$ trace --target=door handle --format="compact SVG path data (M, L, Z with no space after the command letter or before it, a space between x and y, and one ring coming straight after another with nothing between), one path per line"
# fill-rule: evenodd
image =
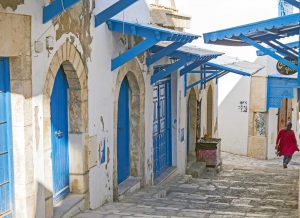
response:
M55 136L58 138L62 137L64 134L61 130L57 130L59 131L55 131Z

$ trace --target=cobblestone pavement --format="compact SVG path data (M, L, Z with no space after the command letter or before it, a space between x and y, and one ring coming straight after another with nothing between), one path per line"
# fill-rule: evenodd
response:
M150 187L125 197L121 202L110 203L98 209L91 211L87 211L76 216L78 218L106 217L119 218L139 217L164 218L194 217L217 218L223 218L228 217L232 218L241 217L297 217L298 209L298 185L300 156L296 156L288 169L282 169L281 159L277 159L268 161L259 161L254 159L226 153L222 153L224 169L220 174L214 176L209 174L204 176L200 179L193 179L188 176L179 176L163 187Z

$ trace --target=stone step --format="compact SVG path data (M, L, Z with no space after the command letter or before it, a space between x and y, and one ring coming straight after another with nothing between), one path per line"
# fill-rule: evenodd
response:
M205 175L206 169L206 163L204 162L196 162L192 163L187 169L186 172L187 175L191 175L194 178L200 178L204 173Z
M163 186L167 184L173 180L171 179L173 179L178 175L177 170L177 168L175 167L169 167L154 180L154 185L159 186Z
M85 195L83 194L69 194L67 197L54 206L54 218L68 218L74 216L79 213L85 209L86 209L86 202Z
M130 177L127 179L118 186L119 198L119 200L122 200L124 197L125 196L134 192L140 189L141 187L141 178L139 177Z

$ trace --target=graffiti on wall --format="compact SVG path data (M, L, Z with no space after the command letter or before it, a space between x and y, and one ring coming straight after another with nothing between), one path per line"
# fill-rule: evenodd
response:
M238 106L238 110L241 112L247 112L248 110L248 108L247 101L240 101Z

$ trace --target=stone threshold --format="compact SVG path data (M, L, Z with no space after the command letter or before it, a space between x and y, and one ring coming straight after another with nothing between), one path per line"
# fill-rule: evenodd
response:
M135 191L140 189L141 187L141 178L139 177L132 177L132 176L130 177L121 183L119 184L118 188L119 200L121 200L124 196L125 195L129 193L133 193Z
M174 166L170 167L169 167L164 171L156 178L154 180L154 185L158 186L159 185L163 185L163 184L168 182L169 179L176 175L177 175L177 167L172 167Z
M54 205L54 218L59 218L70 217L75 215L79 213L86 208L84 208L84 204L85 198L84 200L85 195L83 194L69 194L68 196L61 201Z

